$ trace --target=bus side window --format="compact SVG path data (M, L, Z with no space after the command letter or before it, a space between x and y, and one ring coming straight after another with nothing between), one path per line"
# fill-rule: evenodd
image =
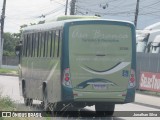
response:
M33 39L32 38L33 47L32 45L33 51L32 56L35 57L35 53L36 45L36 33L34 33L32 37Z
M58 44L57 57L59 57L61 52L61 47L62 35L62 31L59 30L58 39Z
M45 42L46 36L46 32L43 32L42 37L42 42L43 46L42 49L43 47L42 52L43 50L42 54L42 57L45 57L45 50L46 40Z
M23 35L23 56L26 57L26 48L27 36L25 35Z
M48 50L49 46L48 48L49 44L48 46L49 40L49 32L47 32L49 31L45 32L45 57L49 57L48 52L49 54Z
M30 45L31 43L31 52L30 56L33 57L34 46L33 48L34 44L34 33L32 33L30 39L31 37Z
M53 57L55 57L56 49L56 31L53 31Z
M48 41L49 39L48 44L48 53L49 55L47 56L52 57L52 41L53 43L52 36L52 31L50 31L49 34Z
M32 57L32 34L29 34L29 57Z
M50 47L50 57L54 57L55 45L55 31L50 31L49 35Z
M58 45L59 35L59 31L57 29L56 33L55 44L55 56L58 57Z
M41 57L41 33L39 31L38 36L38 43L37 48L38 46L37 51L37 57Z
M42 57L43 51L43 33L41 31L39 38L39 57Z
M26 57L29 57L30 55L30 34L27 34L27 40L26 53Z
M38 33L35 33L35 46L34 44L35 48L34 53L34 57L38 57L37 53L38 55Z

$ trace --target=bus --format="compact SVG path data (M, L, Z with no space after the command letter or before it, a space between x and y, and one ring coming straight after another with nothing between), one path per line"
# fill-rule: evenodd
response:
M148 40L150 36L149 32L151 31L147 30L136 30L136 46L137 52L145 52L147 47Z
M115 104L121 104L134 102L135 96L135 86L136 82L135 78L136 66L136 39L135 28L133 24L127 21L99 19L72 19L68 20L64 20L51 22L38 25L30 26L24 29L23 30L21 37L22 44L19 50L20 61L19 68L19 80L21 92L24 98L24 101L26 105L32 104L33 100L38 100L42 101L45 112L51 108L58 110L66 105L70 104L74 106L82 108L86 106L91 106L95 105L96 112L100 111L108 115L113 115L115 107Z
M157 35L154 40L151 44L151 48L150 49L151 53L160 53L160 35Z
M156 29L150 30L144 29L142 30L136 30L136 42L137 46L136 44L137 48L137 52L146 53L152 53L152 44L154 41L158 41L156 39L159 37L156 37L160 35L160 29Z

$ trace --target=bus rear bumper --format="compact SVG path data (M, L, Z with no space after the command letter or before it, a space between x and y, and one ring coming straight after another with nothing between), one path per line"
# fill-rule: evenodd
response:
M109 93L105 92L79 92L75 91L74 94L74 101L80 102L84 102L82 101L87 102L108 102L121 103L125 103L126 95L126 91L120 92L107 92Z

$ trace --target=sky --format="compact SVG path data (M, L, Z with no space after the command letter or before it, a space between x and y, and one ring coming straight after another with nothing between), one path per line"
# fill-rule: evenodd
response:
M97 14L102 16L101 17L108 19L116 19L125 20L129 21L134 22L135 18L135 13L137 0L98 0L98 4L97 5L97 0L78 0L76 8L77 10L76 12L79 14L89 15L93 15ZM160 0L139 0L139 12L137 25L137 29L141 29L145 28L145 27L160 21Z
M19 32L20 28L21 25L25 24L36 23L39 21L46 19L50 19L59 15L64 15L65 7L65 0L6 0L6 12L5 17L4 32L13 32L11 33ZM0 14L2 10L3 0L0 0ZM47 14L46 18L45 18L39 17L43 15L44 15Z
M19 32L20 28L20 26L24 24L37 23L38 21L45 20L49 20L61 15L64 15L65 10L65 6L66 0L6 0L6 12L5 19L4 32L13 32L11 33ZM103 18L110 19L118 19L132 21L133 23L135 14L136 2L138 0L84 0L77 0L76 9L77 14L91 15L100 14ZM149 25L154 24L152 23L160 22L160 7L159 9L160 4L160 0L140 0L140 9L138 19L137 29L142 29ZM0 15L1 13L3 2L3 0L0 0ZM41 16L45 15L46 17L45 18L41 17ZM69 10L70 6L68 8L68 13L69 15ZM106 6L105 10L102 6Z

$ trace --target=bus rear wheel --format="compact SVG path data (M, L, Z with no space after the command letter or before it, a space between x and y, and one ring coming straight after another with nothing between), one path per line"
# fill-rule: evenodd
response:
M49 107L48 96L47 92L47 88L45 88L43 92L43 107L44 111L49 112L50 111Z
M32 106L33 104L33 99L28 98L24 98L24 104L27 106Z
M26 92L26 88L24 83L23 90L24 103L26 106L32 106L33 102L33 99L27 98Z
M96 114L102 116L112 116L114 112L115 106L115 104L108 104L99 103L95 104L95 106Z

